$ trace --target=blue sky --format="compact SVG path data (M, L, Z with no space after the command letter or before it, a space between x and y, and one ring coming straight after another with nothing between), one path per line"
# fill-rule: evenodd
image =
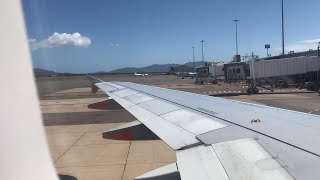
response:
M273 56L281 53L281 0L275 0L151 0L107 0L103 1L75 0L22 0L28 34L32 48L31 52L34 66L62 72L75 72L79 73L101 71L107 71L123 67L139 67L154 64L177 63L184 63L192 60L192 46L196 46L195 51L196 60L201 60L201 40L205 40L204 47L205 61L228 61L235 53L235 25L232 19L236 18L240 19L238 27L239 54L244 55L253 52L261 56L266 56L266 51L263 46L267 43L271 44L270 52ZM320 25L318 21L318 8L320 4L320 0L285 0L285 38L287 50L301 51L315 47L320 37Z

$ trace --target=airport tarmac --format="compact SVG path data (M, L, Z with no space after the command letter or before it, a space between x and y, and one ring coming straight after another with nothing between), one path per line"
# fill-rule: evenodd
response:
M222 90L243 90L245 89L237 84L223 84L223 86L219 85L195 85L195 79L187 78L181 79L183 78L172 75L152 75L143 77L139 76L135 76L132 74L126 74L124 75L104 75L94 76L97 78L106 81L124 81L143 84L170 88L177 89L184 91L191 91L197 93L201 93L206 92L214 90L213 89L217 91ZM88 79L84 76L58 76L56 77L41 77L37 78L38 92L41 97L50 93L61 91L73 88L89 87Z
M91 94L88 81L83 77L77 76L71 77L41 78L37 80L39 90L41 107L43 114L43 118L49 146L53 162L59 174L74 176L79 180L94 179L128 180L154 169L172 163L176 161L175 153L163 141L143 141L139 142L108 140L102 138L102 132L136 119L125 110L107 111L88 109L86 105L106 98L107 96L101 92L93 95ZM290 94L274 94L230 96L223 98L233 99L242 101L267 105L310 113L316 114L320 115L320 97L315 93L303 93L299 94L294 93ZM241 88L233 85L225 84L220 86L214 85L209 85L201 86L191 84L195 80L189 79L183 79L173 76L137 77L126 75L119 75L115 76L100 76L102 80L130 81L193 92L202 94L203 92L224 89L222 88L237 89ZM50 88L53 85L60 87Z
M59 174L70 175L82 179L101 179L128 180L153 169L175 162L175 153L166 144L161 141L145 141L137 142L109 140L102 138L102 132L136 119L125 110L109 111L93 110L86 107L89 104L106 98L90 94L90 88L77 88L69 90L56 92L47 96L52 97L57 95L55 99L51 99L41 100L41 105L48 142L54 164ZM77 94L80 98L75 98L73 94ZM71 97L70 99L60 97Z

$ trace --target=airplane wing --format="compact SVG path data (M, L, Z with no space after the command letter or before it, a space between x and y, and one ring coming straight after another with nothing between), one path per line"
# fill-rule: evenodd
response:
M148 133L148 137L159 138L169 145L176 152L177 162L160 168L138 177L135 179L150 179L154 178L193 180L208 180L212 179L227 180L270 179L291 179L304 180L319 179L320 175L320 116L248 103L196 94L192 93L126 82L105 82L90 76L94 93L99 88L108 95L111 100L115 101L137 118L137 121L130 123L118 128L103 133L104 138L109 138L129 140L139 140L148 138L142 135Z

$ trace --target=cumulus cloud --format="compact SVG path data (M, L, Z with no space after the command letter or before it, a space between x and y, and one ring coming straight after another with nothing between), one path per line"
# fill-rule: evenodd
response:
M90 46L91 42L91 39L88 37L83 36L79 33L77 32L72 34L64 33L59 33L55 32L54 34L50 36L46 39L38 41L39 40L33 39L29 39L29 43L32 50L34 50L44 48L51 48L64 46L79 47L86 47Z
M121 46L117 43L110 42L109 45L109 47L113 48Z
M320 42L320 39L312 39L310 40L297 41L293 43L292 43L285 47L286 51L296 51L294 52L308 51L310 49L316 50L318 46L318 42Z

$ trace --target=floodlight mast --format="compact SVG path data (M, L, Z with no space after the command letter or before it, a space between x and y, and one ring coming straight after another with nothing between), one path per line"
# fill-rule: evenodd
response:
M194 49L195 47L194 46L192 47L193 51L193 67L195 70L195 62Z
M204 57L203 44L205 41L203 40L201 41L202 45L202 62L204 66Z
M238 35L237 28L238 30L237 26L239 20L240 21L239 19L234 19L233 22L235 22L236 26L236 55L240 55L238 53Z

